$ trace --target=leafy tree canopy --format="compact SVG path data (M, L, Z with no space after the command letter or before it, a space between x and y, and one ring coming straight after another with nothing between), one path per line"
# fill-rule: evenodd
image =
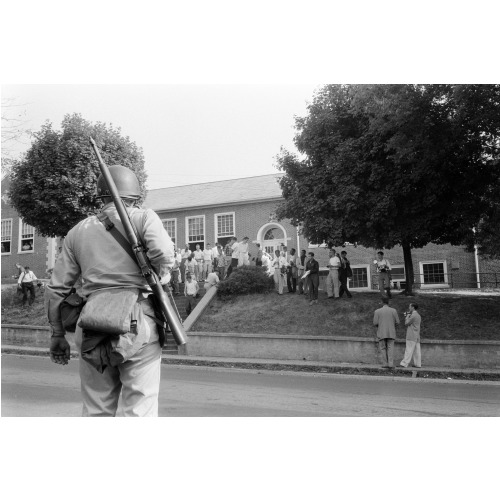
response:
M14 164L11 175L10 200L25 222L35 227L41 235L50 237L63 236L78 222L88 216L96 213L102 202L96 198L96 183L100 172L97 160L89 142L89 134L94 138L107 165L120 164L133 170L137 175L141 188L142 195L141 202L145 195L146 173L144 169L144 159L142 149L137 147L128 137L122 137L120 129L98 122L94 124L83 119L79 113L64 116L60 131L54 129L49 121L37 132L30 148L22 160Z
M498 181L498 159L500 155L500 85L327 85L316 92L307 117L296 118L296 145L303 158L282 150L277 159L277 166L286 173L280 180L284 201L277 211L278 217L291 219L293 224L301 224L304 235L311 241L340 245L347 241L356 242L368 247L385 248L402 245L407 263L410 248L419 248L431 242L460 244L471 242L472 230L492 207L492 197L486 195Z

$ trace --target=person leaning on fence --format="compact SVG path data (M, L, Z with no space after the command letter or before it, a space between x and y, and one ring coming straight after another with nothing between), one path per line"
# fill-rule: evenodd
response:
M36 294L35 293L34 281L37 281L37 278L34 273L30 270L29 266L25 266L23 274L22 272L18 279L18 287L20 287L23 295L23 308L28 300L28 291L30 295L29 300L30 307L34 303Z
M158 402L162 346L149 286L139 269L137 262L121 244L116 232L108 231L107 227L113 228L124 237L124 228L102 173L97 182L97 196L102 198L104 205L100 214L86 218L71 229L65 237L62 250L55 264L51 279L45 293L45 307L52 330L50 357L54 363L66 365L70 358L70 346L66 339L60 308L80 276L83 284L82 291L87 300L75 328L75 343L79 352L79 366L83 404L83 416L96 417L112 417L116 415L120 398L122 416L158 416ZM162 283L167 283L170 277L169 270L173 263L174 246L158 215L152 209L140 209L136 205L141 195L138 179L132 170L120 165L113 165L108 169L131 220L147 250L147 254Z
M394 346L396 335L396 326L399 325L399 318L397 312L394 308L389 307L389 299L383 296L382 301L382 307L375 311L373 321L373 326L377 328L376 336L377 336L379 350L382 358L382 367L387 368L393 368L394 364L393 356L394 350Z
M376 271L378 275L378 279L379 289L381 293L385 290L388 298L392 297L390 288L391 276L391 266L389 261L384 258L384 253L380 250L377 254L377 259L373 262L376 266Z
M219 282L219 272L216 270L212 272L207 276L206 281L204 285L204 289L207 290L212 287L217 285Z
M409 310L405 314L405 325L407 326L406 339L406 345L404 357L400 364L400 365L407 368L413 358L413 362L414 366L420 368L421 366L421 349L420 340L421 318L420 314L417 312L418 304L414 303L409 303Z
M186 312L188 316L192 311L196 305L196 297L199 291L199 287L198 282L192 279L192 275L189 273L186 274L186 279L184 291L184 296L185 294L187 300L186 303Z

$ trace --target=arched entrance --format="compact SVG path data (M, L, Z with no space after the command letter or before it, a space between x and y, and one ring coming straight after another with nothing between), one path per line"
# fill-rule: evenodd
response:
M258 233L258 237L257 239L261 244L262 249L270 255L274 257L274 253L276 249L280 249L283 245L287 245L287 237L285 229L280 224L276 223L269 223L263 226L262 226Z

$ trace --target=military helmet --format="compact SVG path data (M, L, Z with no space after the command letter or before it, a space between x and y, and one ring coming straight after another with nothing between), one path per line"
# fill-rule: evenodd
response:
M135 174L132 170L121 165L108 166L109 171L121 198L139 199L141 195L139 182ZM112 196L107 186L103 175L101 174L97 181L97 197Z

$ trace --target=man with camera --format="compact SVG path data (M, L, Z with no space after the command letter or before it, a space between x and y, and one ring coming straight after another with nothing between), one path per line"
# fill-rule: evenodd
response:
M407 368L413 356L413 362L414 366L420 368L421 366L421 354L420 337L421 317L417 311L419 305L415 303L410 303L408 311L404 313L405 319L405 325L407 326L406 341L406 347L404 357L400 364L401 366Z

